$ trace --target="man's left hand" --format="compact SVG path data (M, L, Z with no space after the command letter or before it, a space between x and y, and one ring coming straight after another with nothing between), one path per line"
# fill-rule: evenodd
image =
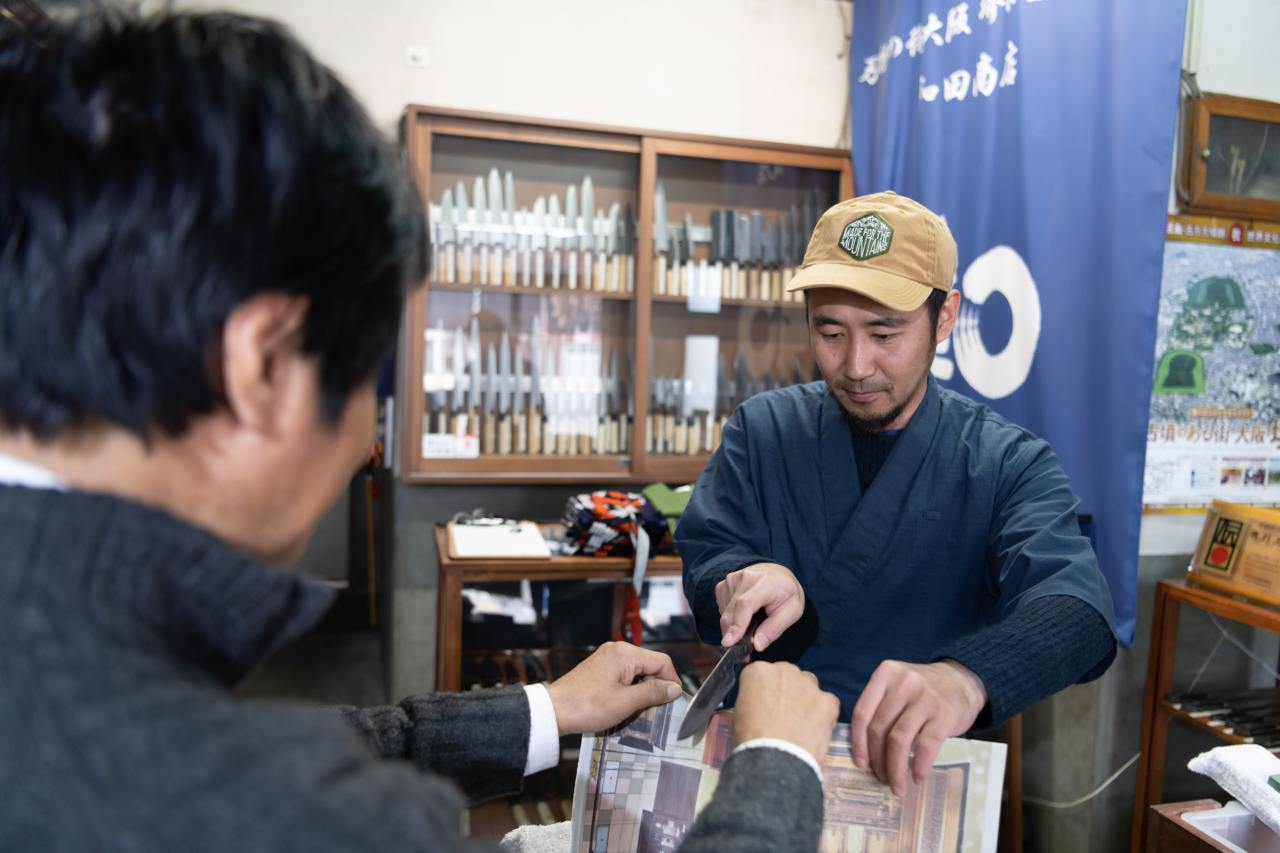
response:
M611 727L644 709L671 701L683 692L671 660L667 655L620 642L609 642L599 647L592 655L547 687L555 712L560 735L599 731Z
M917 784L923 783L943 742L948 738L967 732L987 702L985 687L975 673L950 659L930 664L915 664L889 660L878 665L854 708L851 733L853 758L858 767L866 769L869 765L882 782L888 782L896 795L903 796L906 790L909 764Z

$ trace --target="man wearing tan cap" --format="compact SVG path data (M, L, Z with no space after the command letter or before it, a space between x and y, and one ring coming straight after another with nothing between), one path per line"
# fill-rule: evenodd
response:
M1092 548L1078 527L1075 496L1049 444L968 398L938 386L929 374L936 347L953 331L961 296L954 288L957 248L945 221L915 201L887 192L847 200L827 210L815 228L802 267L787 288L805 293L811 351L825 381L770 391L747 400L728 421L722 444L702 474L675 536L685 564L684 584L704 641L733 644L760 609L766 614L753 639L763 658L794 660L840 698L843 717L852 721L854 759L903 794L910 774L921 783L943 740L976 728L992 728L1063 687L1100 676L1116 655L1112 603Z

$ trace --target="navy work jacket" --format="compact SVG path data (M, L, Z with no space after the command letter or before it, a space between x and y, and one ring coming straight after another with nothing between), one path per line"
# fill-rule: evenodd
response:
M990 626L1028 602L1049 595L1074 595L1095 608L1115 632L1111 598L1089 540L1081 533L1076 514L1078 501L1056 456L1047 443L971 399L939 387L930 376L927 393L864 496L860 490L850 432L840 405L822 381L762 393L744 402L727 422L721 446L702 473L675 536L684 564L684 585L703 641L718 645L721 634L714 588L727 574L758 562L775 562L790 568L806 591L806 616L766 651L766 657L787 659L816 674L824 688L838 695L846 719L877 665L887 659L928 664L949 643Z

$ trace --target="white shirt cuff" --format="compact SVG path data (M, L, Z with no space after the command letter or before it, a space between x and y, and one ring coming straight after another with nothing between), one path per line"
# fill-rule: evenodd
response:
M524 775L527 776L556 766L559 761L559 736L558 725L553 704L545 684L524 685L530 709L530 740Z
M821 785L823 778L821 767L815 758L805 749L791 742L775 738L756 738L744 742L736 747L732 752L735 754L744 750L758 748L769 748L781 750L803 760L816 774Z

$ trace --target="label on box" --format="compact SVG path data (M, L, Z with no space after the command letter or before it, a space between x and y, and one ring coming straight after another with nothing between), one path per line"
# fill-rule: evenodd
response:
M451 433L427 433L422 436L422 457L426 459L440 459L479 458L479 437L473 434L455 435Z
M1189 578L1222 591L1253 598L1274 605L1280 605L1280 510L1214 501L1209 513L1189 571Z

